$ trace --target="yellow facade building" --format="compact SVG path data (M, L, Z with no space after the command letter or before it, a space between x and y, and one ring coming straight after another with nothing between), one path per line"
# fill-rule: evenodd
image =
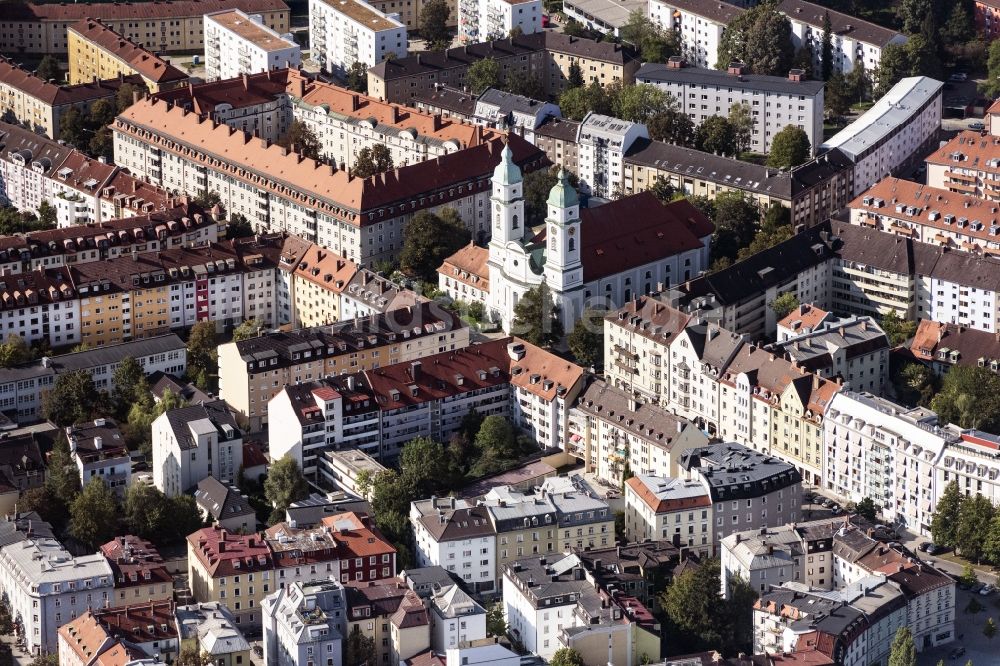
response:
M67 30L69 71L68 78L70 84L134 75L140 76L149 92L153 93L173 88L188 82L188 75L165 60L108 27L98 20L88 18L71 25Z

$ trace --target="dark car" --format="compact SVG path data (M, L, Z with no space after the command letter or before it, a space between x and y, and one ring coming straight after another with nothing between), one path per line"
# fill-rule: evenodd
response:
M937 554L943 550L935 544L931 543L928 546L925 552L929 555L933 555Z
M964 655L966 651L965 648L960 646L953 649L949 655L949 659L956 659Z
M928 552L928 549L934 545L930 542L923 542L918 545L918 550L922 552Z

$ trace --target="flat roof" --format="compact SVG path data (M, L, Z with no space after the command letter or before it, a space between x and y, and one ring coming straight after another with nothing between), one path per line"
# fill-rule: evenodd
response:
M578 12L586 17L591 17L611 27L620 28L628 22L631 12L640 11L645 15L648 4L645 0L566 0L564 4L573 8Z
M389 17L362 0L322 0L329 6L367 28L376 31L395 29L404 27L402 23Z
M263 50L268 52L282 50L298 46L296 44L265 25L255 20L249 15L238 9L231 9L204 15L206 20L210 20Z
M920 76L903 78L859 118L822 144L821 148L828 149L838 148L850 157L856 158L885 138L911 119L915 111L941 92L944 83L928 77Z
M643 83L665 82L720 86L744 90L759 90L783 94L816 96L824 89L824 82L805 79L794 81L788 77L745 74L737 76L726 71L692 66L672 67L662 63L646 63L635 73L636 81Z

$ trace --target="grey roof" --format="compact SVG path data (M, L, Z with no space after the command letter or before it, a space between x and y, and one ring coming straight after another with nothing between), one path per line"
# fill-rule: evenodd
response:
M515 94L496 88L490 87L479 96L478 102L492 106L497 107L501 116L513 113L520 113L534 116L546 102Z
M574 604L574 598L588 588L593 590L593 586L582 574L584 570L582 562L577 554L525 558L508 563L504 567L504 574L523 584L528 597L536 607L543 600L563 596L565 604Z
M895 31L850 15L835 11L824 6L800 0L782 0L777 8L793 20L809 24L814 28L823 29L824 17L828 14L830 18L832 33L878 46L883 46L901 37L900 33Z
M550 116L544 119L543 121L535 130L536 135L544 136L559 140L575 143L581 122Z
M485 609L466 593L456 584L442 588L432 594L431 602L440 616L447 618L453 618L486 613Z
M697 428L688 428L688 423L660 406L647 403L633 403L624 391L598 379L593 379L580 395L575 407L586 414L611 422L615 426L659 447L666 449L672 449L681 435L697 436ZM708 443L707 437L700 436L701 444Z
M413 104L424 104L450 112L455 115L474 117L477 100L476 96L465 90L446 86L438 86L433 91L419 92L412 99Z
M710 19L723 25L727 25L747 10L733 4L719 0L667 0L668 5L684 12Z
M566 0L565 4L569 5L588 17L592 16L604 24L614 28L619 28L625 25L628 21L632 12L639 11L645 16L648 3L644 0Z
M679 464L682 469L694 472L704 478L708 485L713 501L759 496L801 483L801 474L791 465L774 457L734 443L717 443L702 448L689 450L683 453Z
M369 503L341 491L335 491L326 495L314 494L305 499L292 503L286 510L286 520L290 523L294 522L297 528L304 528L316 525L321 522L324 517L349 512L371 514L372 510Z
M189 424L207 419L220 435L225 436L223 426L228 424L233 430L235 435L239 437L239 430L233 415L224 401L218 400L212 402L186 406L171 410L166 413L168 421L181 449L185 450L194 447L195 443L190 433Z
M422 597L427 598L436 591L458 583L458 579L443 567L436 565L423 567L417 567L401 571L399 575L404 581L408 587Z
M784 94L814 96L820 93L825 85L823 81L804 80L794 81L787 77L747 74L737 76L721 70L687 66L681 67L672 67L662 63L646 63L636 73L636 82L655 84L659 82L681 83L708 86L719 86L743 90L756 90Z
M773 345L774 349L783 353L789 359L810 370L825 366L825 362L832 362L831 352L844 349L848 359L883 349L889 349L889 342L884 332L872 318L853 316L824 322L811 332L802 334Z
M437 542L460 540L494 535L495 531L491 523L486 509L472 504L466 500L453 497L433 498L413 502L411 511L416 511L419 515L418 520Z
M27 540L28 538L37 539L54 538L54 533L50 524L44 521L38 513L31 511L6 516L0 523L0 548L15 543Z
M165 391L169 389L174 395L179 396L186 402L190 403L202 401L210 401L214 398L189 382L185 382L173 375L158 371L148 377L151 393L157 398L162 399Z
M215 477L209 476L199 482L197 489L194 494L196 501L214 520L219 521L241 516L256 514L246 497L242 495L237 488L221 483Z

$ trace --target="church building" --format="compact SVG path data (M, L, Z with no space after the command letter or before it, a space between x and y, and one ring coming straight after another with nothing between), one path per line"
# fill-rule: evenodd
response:
M460 295L475 293L461 300L481 300L494 320L502 322L505 331L510 331L515 306L524 293L545 283L559 309L567 334L586 308L604 306L615 309L636 296L661 290L693 278L709 267L710 240L715 225L685 199L663 204L648 191L592 208L583 208L564 170L548 196L545 229L537 233L526 226L522 172L513 160L511 150L505 147L492 179L492 232L486 264L447 259L439 270L439 285L446 293ZM476 265L487 275L474 275ZM459 251L469 257L470 248ZM479 289L466 288L475 282Z

